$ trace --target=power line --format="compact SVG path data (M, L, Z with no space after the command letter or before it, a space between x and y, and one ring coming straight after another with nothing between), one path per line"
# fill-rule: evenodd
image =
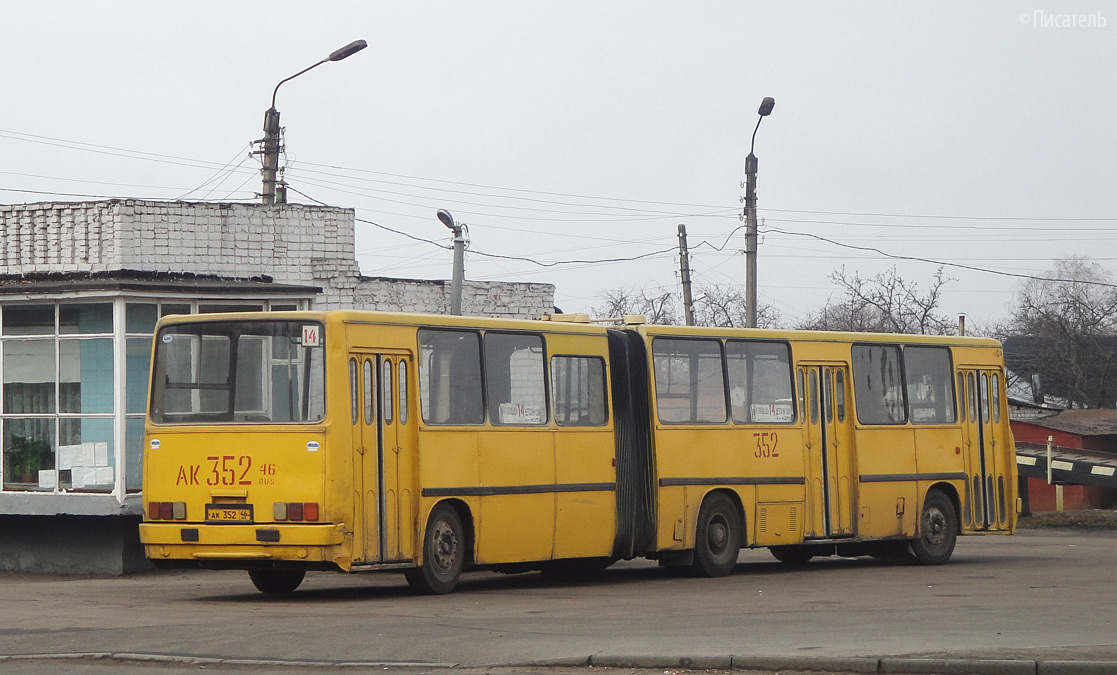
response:
M774 232L794 236L806 237L829 243L844 248L873 252L890 259L917 261L953 268L964 269L1003 276L1042 281L1065 283L1079 283L1113 288L1117 288L1117 284L1107 282L1067 279L1009 272L959 263L955 263L914 256L891 254L874 247L860 246L842 243L832 239L809 233L794 232L778 228L766 227L764 232Z
M575 217L565 218L516 215L504 213L495 213L462 209L454 211L469 215L514 220L527 220L537 222L644 222L654 220L707 217L729 217L724 212L730 209L721 209L717 212L703 213L668 213L664 215L637 215L621 217L610 214L600 214L608 217L593 217L599 214L570 211L539 209L528 207L505 206L472 202L458 202L461 203L503 209L511 209L570 214ZM360 196L390 203L425 209L433 208L434 204L430 201L422 203L389 198L370 193L359 188L343 189L344 185L334 182L308 178L304 176L300 179L304 184L352 195ZM420 196L414 196L418 199L425 199Z
M716 213L700 214L678 214L663 211L664 217L716 216L725 211L738 211L740 207L686 202L670 202L508 187L432 178L304 161L299 164L331 169L465 187L547 196L649 205L715 209ZM196 168L223 168L228 165L217 162L110 146L0 129L0 136L12 140L50 145L67 149L99 153L126 158L160 162ZM1116 217L977 216L949 214L899 214L895 213L790 209L764 207L764 212L822 215L913 219L1030 222L1117 222ZM629 207L615 207L602 204L587 204L583 205L520 197L486 194L479 194L500 199L516 199L561 205L621 209L637 212L656 213L660 212ZM463 194L478 194L463 191L348 176L348 178ZM836 221L788 221L784 222L812 222L818 224L834 224L885 227L918 227L911 225L868 223L852 223ZM1025 229L1021 228L991 228L987 229ZM974 227L960 226L963 230ZM41 193L46 194L68 194L64 193Z
M490 192L481 192L432 187L395 181L385 181L312 170L306 172L325 176L414 188L420 190L436 190L440 193L487 197L509 200L513 199L526 202L585 208L600 208L670 216L677 215L672 211L654 210L604 204L581 203L497 194ZM418 195L387 190L375 190L388 194L423 198ZM736 211L738 207L722 207L704 206L700 208L717 208ZM623 200L616 198L586 197L592 199L607 199L617 201L638 201L636 200ZM554 211L543 209L530 209L548 212L571 213L567 210ZM494 188L488 189L511 191L521 191L514 188ZM492 205L501 208L528 208L520 207ZM296 172L302 168L297 164L292 167ZM343 183L333 183L349 187L359 187ZM638 202L653 204L657 202ZM610 215L608 214L588 214L592 215ZM460 202L470 204L474 202ZM491 204L481 204L487 206Z
M139 160L152 161L194 168L207 168L220 167L221 163L204 160L199 160L155 153L130 150L48 137L25 134L21 134L0 129L0 137L69 149Z
M848 212L803 210L772 208L766 208L762 210L786 213L801 213L819 215L859 216L922 219L969 220L1018 221L1089 222L1117 222L1117 218L1112 217L1098 218L1056 217L1030 216L1026 217L1012 216L976 216L954 215L914 214L897 214L866 212Z
M1040 231L1051 232L1052 228L1044 226L1031 227L1019 226L938 225L933 226L895 223L875 223L823 220L811 220L776 218L769 217L765 220L788 223L850 226L905 229L919 229L926 230L932 227L936 229L1013 231ZM1097 232L1113 232L1111 228L1083 228L1063 227L1055 231L1059 232L1074 231ZM1057 222L1061 220L1068 222L1082 220L1108 221L1113 219L1037 219L1045 221L1049 220ZM979 220L980 218L959 217L962 219L970 219ZM956 219L951 216L941 216L941 218ZM940 218L940 216L924 216L928 218ZM774 211L784 211L779 209L764 209ZM895 217L917 217L915 216L891 216ZM1009 218L1000 218L997 220L1009 220Z
M226 175L219 181L202 196L204 198L210 194L242 166L250 157L250 155L244 155L239 163L230 170L226 170L241 154L245 150L251 148L251 142L240 150L223 166L203 182L198 187L184 193L178 197L179 201L191 193L199 191L223 173Z

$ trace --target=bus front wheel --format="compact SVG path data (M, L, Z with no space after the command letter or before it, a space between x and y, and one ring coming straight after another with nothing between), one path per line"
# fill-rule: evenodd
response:
M958 531L956 512L950 499L940 490L935 489L928 492L922 510L918 535L911 543L912 550L918 563L924 565L939 565L948 561L955 547Z
M428 521L423 547L423 562L422 567L406 570L405 575L409 585L415 592L428 595L450 593L458 583L465 559L465 540L461 520L456 510L448 504L440 504L432 512Z
M253 584L260 592L271 595L278 595L291 593L300 585L305 576L305 571L299 570L255 569L248 572Z
M696 530L696 540L692 568L692 573L697 576L712 577L726 576L731 573L736 563L740 549L741 526L739 514L733 501L723 494L717 493L707 497L700 510Z

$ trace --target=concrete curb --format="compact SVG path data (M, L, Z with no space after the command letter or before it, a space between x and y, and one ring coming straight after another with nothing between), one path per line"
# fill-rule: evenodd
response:
M116 653L98 652L84 652L82 653L37 653L0 655L0 661L67 660L109 660L136 663L242 666L263 667L315 668L320 667L378 669L393 667L404 668L439 668L446 669L458 667L462 664L452 663L385 661L342 661L259 659L210 657L162 654L120 652ZM585 665L584 658L581 665Z
M1037 664L1037 675L1112 675L1117 672L1117 662L1107 661L1087 661L1039 660Z
M890 657L800 657L731 656L597 655L499 664L474 664L386 661L252 659L123 652L74 652L66 653L0 654L0 662L48 660L108 660L124 662L260 667L385 669L390 668L429 669L476 668L581 668L600 667L663 670L668 669L698 670L803 671L819 673L838 673L918 675L1114 675L1117 671L1117 661L1100 661L1038 660Z
M1037 675L1037 662L1033 660L1008 660L992 659L988 660L966 659L896 657L898 658L881 658L879 671L886 673L952 675Z
M675 657L648 655L628 656L605 655L591 655L588 665L592 667L661 669L692 669L696 670L719 669L731 669L733 657L728 655L719 657Z
M753 657L733 656L732 668L738 670L784 671L785 670L814 671L838 673L851 673L874 674L879 672L880 659L872 657Z

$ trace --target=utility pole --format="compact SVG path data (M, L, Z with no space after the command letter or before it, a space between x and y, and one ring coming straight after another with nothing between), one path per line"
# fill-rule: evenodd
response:
M262 204L269 205L277 203L276 177L281 146L280 141L280 114L275 105L276 97L279 87L284 83L322 64L333 61L339 61L367 47L366 40L357 40L333 52L329 56L289 77L282 80L274 88L270 108L265 112L264 127L265 137L259 141L263 144L262 191L261 196ZM285 183L279 190L278 203L286 203L286 188Z
M678 231L680 262L680 269L682 285L683 301L686 325L691 326L695 325L693 310L693 305L691 291L691 284L686 229L685 224L678 224Z
M750 151L745 163L746 181L745 215L746 219L746 244L745 248L746 262L746 328L756 328L757 322L756 304L757 300L757 249L758 245L756 215L756 177L757 161L755 155Z
M438 219L449 229L453 231L453 267L451 287L451 315L462 315L462 287L464 275L464 257L465 239L463 233L464 224L456 223L452 215L446 210L438 210L437 215Z
M262 203L266 205L274 204L276 195L276 178L280 148L280 127L279 123L280 113L274 106L265 112L263 146L262 191Z
M753 132L749 155L745 158L746 186L745 208L746 228L746 314L746 327L757 328L757 242L756 201L756 187L757 159L754 152L756 134L763 118L771 114L775 102L773 97L765 97L762 102L758 111L759 118Z

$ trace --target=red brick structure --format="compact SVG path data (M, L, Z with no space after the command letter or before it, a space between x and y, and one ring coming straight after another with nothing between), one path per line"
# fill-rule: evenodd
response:
M1117 409L1087 409L1083 410L1065 410L1055 415L1025 420L1011 420L1011 426L1017 443L1046 444L1049 436L1053 438L1054 445L1065 450L1074 449L1112 454L1117 458ZM1065 510L1117 508L1117 490L1096 485L1069 485L1064 485L1063 500ZM1047 483L1045 479L1031 477L1025 479L1030 511L1055 511L1055 487Z

